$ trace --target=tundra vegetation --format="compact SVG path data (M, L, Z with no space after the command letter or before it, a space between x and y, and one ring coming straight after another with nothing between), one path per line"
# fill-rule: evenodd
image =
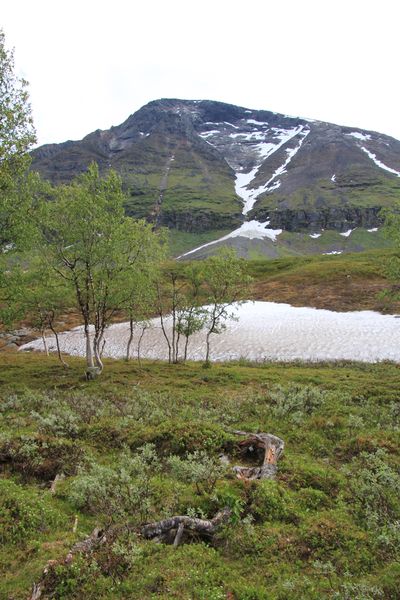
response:
M395 364L251 364L244 361L208 368L185 361L188 338L201 327L206 327L208 353L212 334L219 334L233 302L240 301L250 285L243 263L229 252L189 266L166 264L162 233L154 233L146 223L123 216L121 183L114 173L101 177L95 164L71 184L54 189L29 173L26 153L34 139L24 82L13 77L12 55L4 49L4 36L0 36L1 93L7 110L1 117L0 144L2 301L4 322L25 318L44 336L47 329L56 333L60 315L70 308L82 319L87 340L86 359L64 357L2 353L0 357L0 596L15 600L149 598L264 600L314 599L367 600L397 598L400 575L399 370ZM117 317L144 324L157 311L162 318L171 311L174 324L169 344L171 364L102 360L103 331ZM276 283L285 268L296 278L296 269L287 262L251 264L256 282L267 270ZM299 271L322 277L315 261L299 261ZM338 264L348 270L351 259L329 260L322 264L338 273ZM358 269L376 269L355 258Z
M229 598L246 599L395 598L398 592L400 535L399 370L395 364L246 364L217 364L206 370L199 364L138 363L106 359L102 378L86 383L82 378L83 359L68 357L70 369L63 369L53 354L44 360L37 354L2 354L0 362L0 465L0 540L1 597L23 599L39 589L42 598ZM274 479L239 478L236 466L250 469L260 467L264 453L236 432L269 432L286 443Z

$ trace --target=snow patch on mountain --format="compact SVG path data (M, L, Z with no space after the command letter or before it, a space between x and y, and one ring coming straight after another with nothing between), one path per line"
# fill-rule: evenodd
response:
M256 164L249 172L236 171L235 190L238 196L242 198L243 202L243 208L242 212L244 216L252 209L258 196L265 191L267 191L266 186L274 180L279 174L283 174L287 165L300 147L309 130L304 133L302 126L287 130L276 130L274 137L278 138L278 143L267 142L256 144L252 148L257 151L258 159ZM258 188L249 188L250 183L256 176L263 162L291 139L299 134L304 135L299 145L294 149L287 149L288 157L283 166L278 169L266 184ZM275 185L273 190L280 186Z
M261 239L268 238L275 242L277 237L282 233L282 229L278 229L274 230L269 228L270 221L269 220L264 223L259 222L255 220L251 221L245 221L240 227L228 234L218 239L202 245L177 257L179 259L185 257L205 248L227 240L231 238L242 237L250 239Z
M277 177L287 172L287 167L302 145L310 130L305 130L301 126L299 133L302 137L298 145L294 148L285 150L287 153L287 157L284 163L279 167L278 167L268 181L263 185L255 189L249 191L247 190L240 190L241 192L245 191L247 193L243 210L244 215L248 213L253 207L257 199L261 194L274 191L276 189L280 186L280 181L273 183ZM236 190L239 196L241 194ZM284 144L281 142L280 146Z
M400 172L386 165L379 160L377 159L376 155L371 152L366 148L365 147L361 147L361 148L369 157L376 165L382 169L394 174L400 177Z
M369 134L365 134L358 132L354 131L346 134L344 135L350 136L362 141L367 141L371 139L371 137Z
M354 229L350 229L344 232L341 232L340 235L344 237L349 237L353 230Z

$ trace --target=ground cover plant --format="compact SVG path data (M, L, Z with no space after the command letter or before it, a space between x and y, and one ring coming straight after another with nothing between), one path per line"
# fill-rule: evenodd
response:
M108 360L103 379L86 383L82 377L83 359L70 358L70 369L63 369L55 356L0 354L0 540L0 596L17 600L29 597L33 583L43 582L41 598L173 598L190 599L397 598L400 570L399 369L391 362L372 365L350 363L328 364L217 364L206 370L199 364L130 363ZM241 451L236 430L273 433L286 442L275 480L237 480L233 465L257 465L257 451ZM181 515L207 521L226 508L230 517L211 536L185 530L177 548L166 540L160 543L143 535L143 524ZM90 552L82 551L82 544L93 531L108 532L107 542L93 545ZM51 562L44 580L42 570Z

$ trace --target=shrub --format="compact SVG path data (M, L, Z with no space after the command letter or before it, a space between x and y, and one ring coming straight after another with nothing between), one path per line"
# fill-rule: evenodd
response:
M133 449L138 447L144 443L150 443L155 445L158 451L164 454L180 454L191 453L197 450L204 450L214 453L221 452L226 446L233 445L236 441L235 436L226 433L221 426L211 423L199 421L189 421L172 420L165 421L158 426L136 426L130 429L128 435L128 445Z
M293 500L290 494L285 488L274 481L266 480L262 480L256 484L252 496L251 511L255 518L264 521L298 522L299 518L295 510Z
M59 513L51 506L48 498L31 489L27 490L10 480L0 479L0 543L3 544L11 543L16 544L24 543L30 538L62 523L63 519Z
M89 510L93 514L100 513L106 516L109 521L116 521L128 517L133 520L137 519L141 522L145 521L153 505L153 499L154 491L152 483L152 476L161 468L153 445L147 444L140 449L133 456L127 449L122 453L117 464L111 467L95 463L91 465L90 470L81 472L71 485L69 493L69 499L75 506Z
M61 405L55 409L51 414L43 415L32 410L31 417L37 422L39 432L45 434L57 437L75 438L78 436L80 419L66 406Z
M271 409L273 416L279 419L288 419L295 423L301 423L305 417L312 414L324 404L327 395L317 387L313 386L301 386L296 384L286 387L279 385L276 386L269 391L269 396L271 403Z
M184 460L178 456L172 456L167 460L172 473L177 479L181 481L195 484L196 488L198 494L207 493L211 493L214 489L217 481L225 473L226 468L219 459L208 455L206 451L202 450L196 450L192 453L189 453Z
M330 506L332 502L325 492L317 489L311 488L302 488L297 492L296 496L296 500L299 504L302 509L306 511L315 510L319 510Z
M24 436L0 439L0 463L7 464L12 471L22 474L26 478L35 477L45 481L52 480L58 474L62 472L67 475L75 474L79 467L86 459L82 448L76 441L50 438L44 436L26 435Z
M344 479L343 475L339 472L331 467L327 464L321 464L314 462L301 462L297 460L286 460L281 463L279 474L279 479L285 481L290 488L295 490L299 490L303 488L311 488L322 491L331 498L336 496Z
M400 519L400 473L388 464L388 455L382 448L373 453L362 452L359 457L353 459L350 465L342 468L348 479L348 491L355 503L355 509L361 519L374 529Z
M333 592L332 597L333 600L377 600L384 597L383 589L368 584L362 583L348 583L346 582L341 585L338 591Z

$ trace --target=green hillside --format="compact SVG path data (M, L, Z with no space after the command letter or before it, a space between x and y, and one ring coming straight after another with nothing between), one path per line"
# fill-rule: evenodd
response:
M398 367L391 364L262 365L241 364L217 365L207 370L196 364L172 367L161 363L146 363L141 370L134 364L109 360L102 381L87 384L82 380L83 362L72 358L70 370L64 371L52 356L0 355L1 426L0 455L2 474L0 480L1 598L26 599L34 581L38 584L48 561L54 561L42 581L43 598L71 599L152 598L266 600L353 598L397 598L399 574L399 454ZM218 457L222 452L234 464L244 464L235 430L264 431L280 436L286 444L276 481L243 482L235 478L230 465L221 468ZM177 548L141 538L140 524L181 513L209 518L226 505L234 511L228 523L211 537L187 536ZM106 528L109 537L89 554L77 554L65 561L70 549L97 526ZM195 451L201 464L209 460L208 468L192 473L193 481L202 481L199 488L177 469ZM52 495L49 485L62 470L64 476ZM152 463L150 471L141 449L145 444ZM215 484L210 465L219 465ZM145 481L138 465L150 473Z

